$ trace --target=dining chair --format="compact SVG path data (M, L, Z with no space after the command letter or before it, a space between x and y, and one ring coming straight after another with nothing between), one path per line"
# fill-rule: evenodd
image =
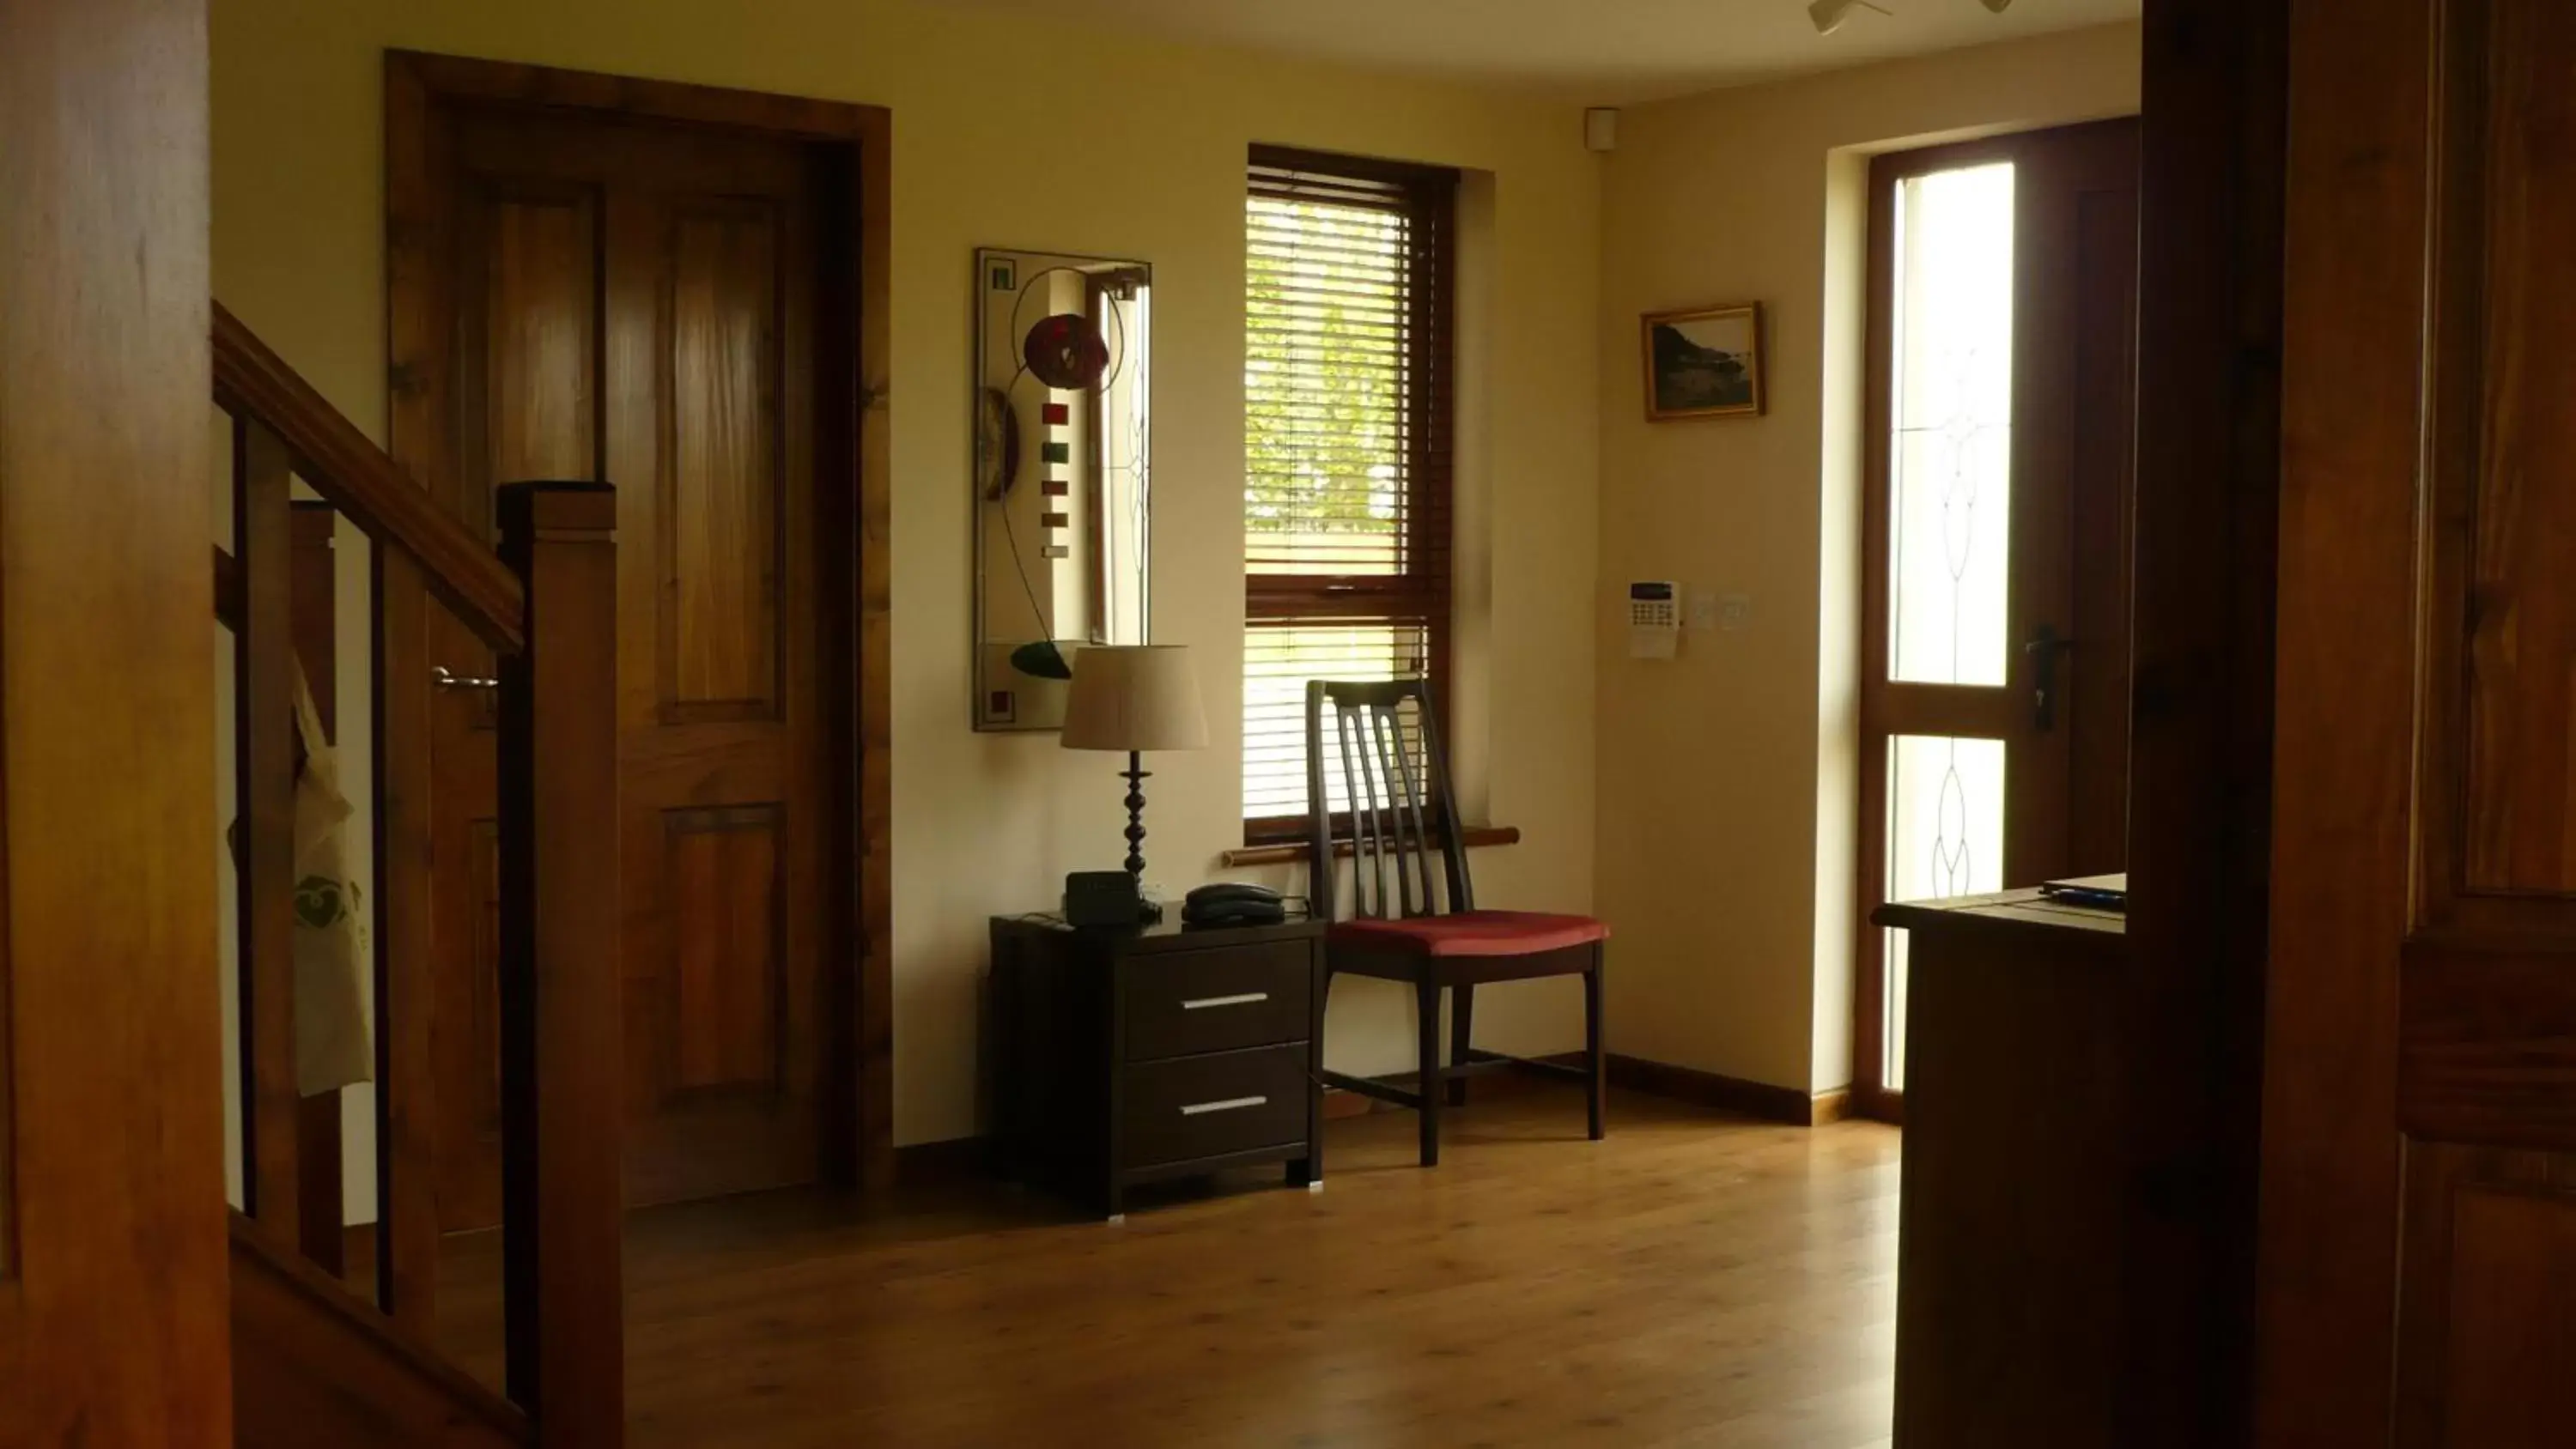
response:
M1326 1070L1326 1084L1418 1111L1421 1165L1437 1165L1442 1107L1464 1105L1468 1076L1508 1068L1566 1077L1587 1085L1590 1138L1605 1136L1603 1001L1606 925L1588 916L1478 909L1427 680L1308 683L1306 702L1311 909L1329 924L1326 942L1327 994L1333 978L1346 973L1410 984L1417 998L1419 1063L1416 1088ZM1523 1060L1471 1047L1474 993L1481 984L1580 974L1584 982L1586 1041L1583 1065ZM1349 913L1337 911L1336 824L1351 848ZM1443 991L1451 993L1450 1061L1440 1062L1440 1008ZM1338 807L1329 786L1341 786Z

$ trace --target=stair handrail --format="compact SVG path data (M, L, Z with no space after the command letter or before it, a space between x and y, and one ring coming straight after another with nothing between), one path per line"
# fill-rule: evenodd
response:
M419 562L432 593L491 648L512 655L524 648L525 601L522 586L490 544L456 518L219 302L212 305L213 388L216 402L227 411L257 420L279 439L294 458L297 476L380 543L399 549Z

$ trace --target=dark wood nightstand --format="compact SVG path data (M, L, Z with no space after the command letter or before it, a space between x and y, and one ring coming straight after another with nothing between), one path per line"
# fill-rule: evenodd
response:
M1324 996L1323 924L1299 919L1273 926L1191 928L1174 921L1131 930L1071 928L1052 916L994 917L991 926L996 1143L1001 1169L1021 1180L1066 1192L1121 1220L1128 1186L1270 1162L1284 1163L1289 1186L1321 1187L1320 1038Z

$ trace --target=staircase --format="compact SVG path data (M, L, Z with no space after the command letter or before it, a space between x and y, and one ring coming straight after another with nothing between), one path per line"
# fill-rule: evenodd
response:
M243 1446L618 1446L623 1440L618 929L613 494L600 484L528 482L500 490L498 550L453 517L221 305L213 309L214 400L232 423L234 547L214 554L214 610L234 632L243 1197L231 1234L236 1441ZM340 1271L338 1097L300 1098L296 1070L294 799L296 771L292 481L299 479L368 535L372 576L374 768L348 772L374 790L376 863L372 913L379 1247L371 1292L351 1288ZM506 1395L482 1386L436 1348L437 1251L429 791L430 610L445 608L498 655L501 1064Z

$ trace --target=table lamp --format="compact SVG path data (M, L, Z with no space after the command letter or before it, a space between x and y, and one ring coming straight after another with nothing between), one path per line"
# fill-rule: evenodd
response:
M1067 749L1125 752L1129 757L1125 778L1129 781L1126 871L1141 884L1143 868L1142 781L1150 775L1140 767L1142 752L1206 748L1208 736L1202 699L1187 649L1182 646L1110 646L1084 648L1076 654L1060 745Z

